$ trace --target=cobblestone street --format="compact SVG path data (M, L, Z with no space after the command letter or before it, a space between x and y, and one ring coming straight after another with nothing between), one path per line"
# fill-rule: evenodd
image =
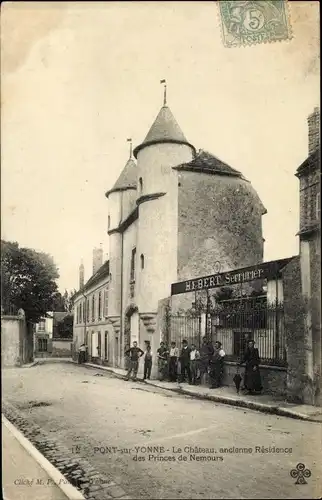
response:
M281 499L321 497L321 474L319 465L321 453L321 424L295 420L195 399L137 383L124 381L102 372L76 365L57 363L36 366L29 369L8 369L2 371L3 399L19 409L21 415L31 420L62 443L76 457L83 457L98 470L113 477L115 482L121 485L130 497L139 499L224 498L274 498ZM289 472L302 462L312 472L306 484L296 484ZM283 448L284 452L267 453L261 448ZM252 449L250 453L241 452L241 448ZM159 447L151 451L146 450L147 446ZM196 448L209 448L204 453ZM40 405L33 407L30 402Z

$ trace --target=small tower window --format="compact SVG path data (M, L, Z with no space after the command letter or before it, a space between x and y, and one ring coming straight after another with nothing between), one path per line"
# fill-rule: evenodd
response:
M111 224L110 217L110 216L108 216L108 230L110 227L110 222Z
M141 265L141 269L144 269L144 256L142 253L140 257Z
M136 252L136 248L134 248L133 250L132 248L131 259L130 276L130 281L133 282L135 281L135 268Z
M140 194L143 190L143 181L141 176L139 179L139 186Z

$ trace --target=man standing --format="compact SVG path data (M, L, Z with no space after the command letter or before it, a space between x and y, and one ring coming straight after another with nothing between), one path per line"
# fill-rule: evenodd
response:
M175 382L177 379L177 366L179 355L179 350L176 346L176 342L172 341L171 344L169 362L169 376L170 382Z
M85 363L86 359L86 346L84 343L80 345L79 350L79 364Z
M150 379L152 366L152 353L150 344L147 344L146 350L144 358L144 376L143 380L148 379Z
M129 355L130 359L129 366L126 378L127 382L128 381L131 375L132 370L133 372L133 381L136 381L139 363L139 358L143 356L144 352L138 346L137 348L137 343L135 340L133 343L133 347L132 347L125 352L126 355Z
M222 344L216 340L215 345L214 353L210 361L210 374L211 384L210 388L219 388L221 385L223 373L225 352L222 348Z
M200 349L200 383L201 383L205 382L205 378L208 371L210 360L214 352L214 349L211 343L207 341L206 337L203 337L203 340L202 345Z
M157 351L158 355L158 364L159 380L162 381L166 377L168 360L168 349L163 341L160 341L160 346Z
M187 340L183 340L182 344L182 348L179 359L180 360L181 368L181 382L184 382L187 374L189 384L191 384L191 380L190 361L190 350L192 350L188 347L188 343Z
M191 380L192 386L196 384L197 377L198 361L200 357L199 351L196 350L196 346L193 344L191 345L190 356L190 364Z

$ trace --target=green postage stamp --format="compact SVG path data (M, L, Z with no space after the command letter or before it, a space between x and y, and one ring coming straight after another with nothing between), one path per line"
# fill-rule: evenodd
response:
M219 0L219 9L221 21L224 45L227 47L234 47L286 40L292 38L291 28L289 23L288 6L286 0L265 0L241 1L237 0L231 1Z

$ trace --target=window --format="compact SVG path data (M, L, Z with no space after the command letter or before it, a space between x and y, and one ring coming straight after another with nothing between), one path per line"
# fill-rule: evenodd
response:
M109 342L108 336L108 332L106 331L105 330L104 346L104 359L107 360L108 360L108 340Z
M45 330L45 320L41 320L38 324L38 331L40 332L44 332Z
M140 194L143 190L143 181L141 176L139 179L139 188Z
M46 352L47 350L48 345L48 341L45 337L45 339L38 339L38 351L41 352Z
M131 263L130 279L131 283L133 281L135 281L135 268L136 252L136 248L134 248L133 250L132 248Z
M98 295L98 318L101 319L102 317L102 303L101 290Z
M83 322L82 321L82 303L80 303L79 308L79 323Z
M101 332L98 332L98 341L97 350L97 354L100 359L101 355Z
M109 214L108 217L108 229L110 229L111 220Z
M86 304L87 300L86 298L83 304L83 321L85 324L86 320L86 314L87 302Z
M141 263L141 269L144 269L144 256L142 253L140 257Z
M89 322L90 316L90 305L89 298L86 298L86 321Z
M92 300L92 320L94 323L95 319L95 296L93 293Z
M107 287L104 291L104 317L107 318L108 316L108 294L109 290Z

